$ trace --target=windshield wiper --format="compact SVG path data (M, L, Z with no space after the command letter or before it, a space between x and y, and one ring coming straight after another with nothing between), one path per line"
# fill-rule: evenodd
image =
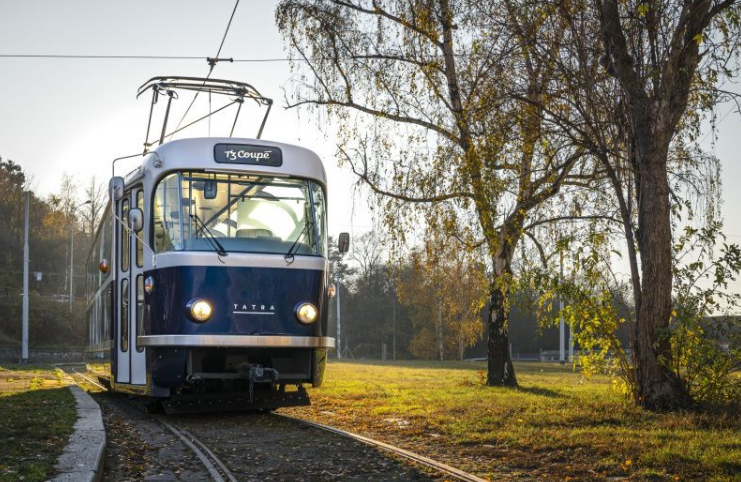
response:
M289 250L285 255L286 262L291 263L293 260L294 256L293 252L299 242L304 236L308 231L308 229L311 225L313 228L313 222L307 222L295 241Z
M195 220L197 225L200 223L200 228L198 228L201 233L203 233L206 238L219 256L224 256L228 255L223 246L213 234L207 227L197 214L190 214L190 217Z

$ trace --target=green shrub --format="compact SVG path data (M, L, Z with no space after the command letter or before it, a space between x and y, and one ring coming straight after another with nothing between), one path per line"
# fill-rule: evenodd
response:
M84 303L80 301L74 303L71 314L68 303L56 301L33 294L29 298L29 346L33 348L64 347L81 347L87 344L87 332L84 311ZM0 343L6 343L10 341L20 344L22 317L22 296L16 298L0 299Z

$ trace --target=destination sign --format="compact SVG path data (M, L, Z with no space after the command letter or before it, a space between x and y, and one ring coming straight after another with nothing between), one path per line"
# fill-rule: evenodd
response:
M214 157L216 162L221 163L230 163L271 166L278 167L282 165L282 152L279 148L275 147L252 145L222 144L216 144L214 148Z

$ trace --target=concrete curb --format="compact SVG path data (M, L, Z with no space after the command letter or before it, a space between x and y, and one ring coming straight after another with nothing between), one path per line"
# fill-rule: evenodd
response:
M53 482L93 482L101 480L103 472L103 468L106 440L102 416L99 405L83 390L76 386L72 385L68 387L76 399L77 409L77 420L74 426L74 430L62 455L58 458L55 466L56 476L50 480Z

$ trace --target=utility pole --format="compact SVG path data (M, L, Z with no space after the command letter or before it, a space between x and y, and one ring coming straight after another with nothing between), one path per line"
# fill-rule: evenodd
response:
M396 302L396 291L394 290L392 301L392 356L393 360L396 360L396 308L395 310Z
M72 313L73 309L73 280L74 274L73 270L74 262L74 226L71 227L70 234L70 253L69 276L70 281L69 284L69 312Z
M444 361L444 342L443 335L444 337L443 328L442 313L441 308L441 304L438 300L437 307L438 324L439 334L439 353L440 361Z
M29 240L29 217L30 195L29 191L24 191L24 227L23 280L22 322L22 343L21 364L28 364L28 347L29 325Z
M560 319L559 330L560 361L561 364L565 364L565 321L563 315L564 302L563 301L563 293L559 293L559 298ZM563 281L563 254L560 254L560 276L561 284Z
M341 323L340 296L341 288L339 276L335 279L337 280L336 294L337 328L337 357L340 361L342 357L341 342Z
M568 350L569 356L569 361L573 361L574 352L573 335L573 326L571 323L569 326L569 352Z

